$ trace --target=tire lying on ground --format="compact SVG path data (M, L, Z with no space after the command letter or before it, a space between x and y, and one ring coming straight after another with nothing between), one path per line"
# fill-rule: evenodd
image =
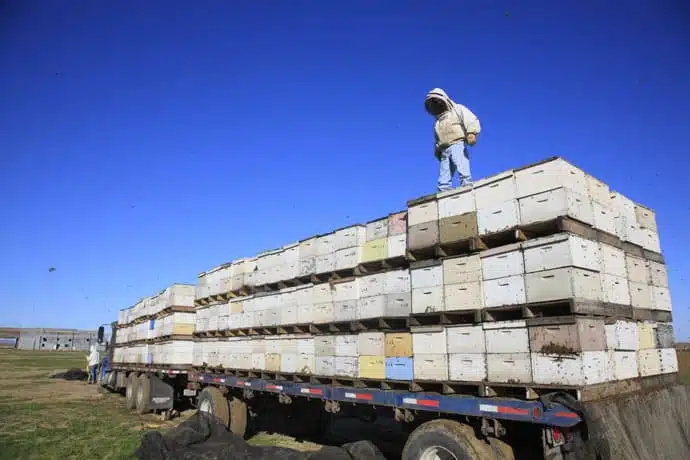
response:
M138 382L138 378L135 372L130 373L127 379L126 394L126 408L131 410L136 408L136 397Z

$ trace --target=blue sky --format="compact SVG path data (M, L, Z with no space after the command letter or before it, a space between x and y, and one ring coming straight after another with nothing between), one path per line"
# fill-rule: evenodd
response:
M503 2L300 2L225 2L48 0L41 2L7 1L0 8L0 153L0 213L0 325L91 328L116 318L117 310L174 282L194 282L197 273L212 266L352 223L365 221L404 208L406 200L434 191L438 165L432 155L432 121L422 109L425 91L440 85L482 119L483 135L473 154L473 175L477 178L559 154L625 194L657 210L662 243L669 267L677 337L690 338L687 231L690 220L687 134L690 123L690 53L689 10L678 2Z

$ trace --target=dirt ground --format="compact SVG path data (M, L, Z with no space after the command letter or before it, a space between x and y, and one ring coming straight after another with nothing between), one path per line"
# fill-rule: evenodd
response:
M144 432L148 430L166 430L191 415L191 411L170 422L164 422L152 414L139 416L125 409L124 398L119 395L101 392L97 386L49 378L52 374L71 368L82 368L85 364L85 354L61 352L25 352L0 348L0 459L112 459L129 459L139 443ZM256 445L276 445L305 451L320 449L318 444L297 441L287 436L259 433L250 442ZM681 380L690 385L690 352L679 352Z

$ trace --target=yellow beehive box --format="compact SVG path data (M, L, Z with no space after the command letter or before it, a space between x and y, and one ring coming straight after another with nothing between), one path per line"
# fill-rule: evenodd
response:
M385 357L412 357L412 335L409 333L387 333L385 336Z
M366 242L363 247L362 254L362 262L369 262L386 259L388 250L388 238L382 238Z
M195 325L193 324L175 324L173 327L172 335L191 335L194 333Z
M359 356L359 377L365 379L385 379L385 356Z

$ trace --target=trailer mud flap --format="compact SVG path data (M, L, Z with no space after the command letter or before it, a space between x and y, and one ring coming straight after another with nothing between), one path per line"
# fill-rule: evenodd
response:
M150 378L150 390L149 407L152 411L161 410L168 410L173 408L174 400L174 388L156 376Z

